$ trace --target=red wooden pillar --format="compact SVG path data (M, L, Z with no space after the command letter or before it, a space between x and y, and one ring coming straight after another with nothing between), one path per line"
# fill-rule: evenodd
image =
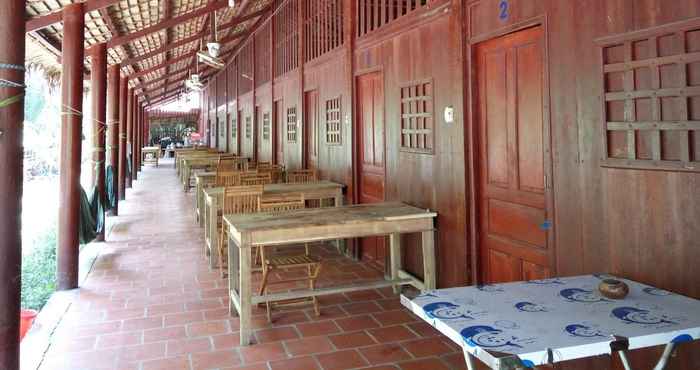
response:
M120 80L120 65L116 64L108 67L108 80L107 129L107 165L112 167L113 175L111 180L111 184L116 200L114 208L110 210L108 214L118 216L118 181L117 176L119 164L118 153L119 141L118 137L119 133L119 120L120 106L119 102Z
M138 112L138 120L137 129L135 133L136 145L137 149L138 157L136 164L136 170L141 171L142 154L141 150L143 146L143 135L141 134L143 131L143 122L141 112L142 114L142 109L139 103Z
M144 146L144 142L142 133L144 129L143 116L143 109L140 105L139 108L139 126L138 131L136 134L138 145L138 151L139 155L138 160L138 171L141 171L142 163L142 147Z
M132 181L137 180L138 166L138 155L139 151L138 146L138 139L137 141L138 134L139 118L138 114L139 108L138 96L135 95L134 100L135 103L133 108L133 112L135 119L134 123L132 127L131 133L129 137L132 144L132 161L131 165Z
M103 43L93 46L91 58L91 76L93 127L93 163L94 167L93 172L93 185L98 193L99 198L103 205L106 205L105 180L105 156L106 108L107 103L106 99L107 89L107 51L106 44ZM104 227L96 237L97 241L104 241Z
M126 151L125 151L127 158L130 157L132 163L126 162L126 166L128 167L125 172L125 188L132 188L132 175L129 173L132 172L134 159L133 152L134 154L132 136L134 124L134 96L133 90L129 87L127 94L127 115L126 119L127 123L126 130Z
M57 260L57 290L63 290L78 288L79 223L82 121L83 74L84 58L84 10L82 2L68 5L63 10L63 37L61 90L62 94L62 121L60 151L60 181Z
M120 116L119 129L119 146L118 176L118 188L119 200L125 200L126 170L126 138L128 95L128 77L123 77L120 81L120 111L119 118Z
M0 103L0 119L0 173L0 327L0 369L15 370L19 369L19 323L21 280L21 208L23 177L22 168L22 138L24 114L23 89L16 87L0 87ZM0 4L0 34L5 38L0 44L0 60L14 68L0 68L0 78L19 83L24 81L25 39L25 0L2 0Z

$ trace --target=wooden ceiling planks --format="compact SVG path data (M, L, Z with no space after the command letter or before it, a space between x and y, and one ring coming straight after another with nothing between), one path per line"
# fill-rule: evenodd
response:
M62 21L62 11L58 10L48 14L28 19L26 23L26 32L37 31ZM122 0L88 0L84 2L85 13L93 11L101 10L115 4Z

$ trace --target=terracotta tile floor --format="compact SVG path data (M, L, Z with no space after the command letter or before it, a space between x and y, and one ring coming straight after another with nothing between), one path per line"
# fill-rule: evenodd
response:
M108 219L110 230L106 246L80 290L77 300L70 305L54 334L41 368L47 370L94 370L111 369L130 370L279 369L290 370L373 369L434 370L463 368L462 354L454 344L402 308L397 297L388 289L321 297L322 315L316 318L310 305L286 306L273 311L273 324L268 323L263 309L255 309L255 346L238 347L238 319L228 315L226 280L220 278L217 270L211 272L203 255L203 231L195 223L192 209L193 193L183 194L171 162L163 161L158 169L146 166L120 206L120 216ZM322 284L359 280L382 274L376 269L340 256L329 246L316 246L312 249L325 257ZM297 273L289 271L281 274L287 276Z

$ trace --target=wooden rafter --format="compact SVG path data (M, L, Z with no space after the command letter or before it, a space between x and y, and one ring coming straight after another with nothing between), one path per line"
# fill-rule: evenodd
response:
M168 88L173 86L178 85L183 83L181 78L173 78L173 80L168 82L164 84L158 84L158 86L149 88L145 88L144 91L145 94L152 94L152 93L163 89L164 88ZM209 73L203 74L202 73L201 80L204 81L216 73L216 71L210 71Z
M205 6L198 9L173 18L163 20L163 21L135 32L130 33L126 35L110 39L107 43L108 48L113 48L162 30L170 28L198 17L203 16L227 6L227 0L215 0L215 1Z
M62 21L62 9L49 14L29 19L26 22L26 31L27 33L45 28ZM83 2L84 4L85 13L104 9L112 5L119 3L120 0L87 0Z
M177 47L197 40L209 34L209 28L207 27L209 16L208 14L201 31L195 36L185 39L180 42L169 45L151 53L146 54L142 57L133 58L130 62L133 63L140 60L146 59L146 56L151 57L162 53ZM228 29L254 18L262 16L268 13L273 7L269 6L259 11L235 18L229 22L225 23L221 28ZM164 64L167 65L192 57L192 62L189 68L193 69L196 62L196 50L195 52L187 54L173 60L167 60L162 64L141 72L143 75L163 68ZM236 33L219 40L222 45L226 44L244 37L247 33ZM246 4L241 4L240 9L241 13L245 12L245 8ZM170 77L160 77L167 80ZM229 54L225 52L222 57ZM131 75L130 78L136 78Z
M108 13L106 8L99 9L99 13L102 18L107 26L107 27L114 37L119 35L119 31L115 24L113 19L109 13ZM124 44L122 47L126 55L129 57L131 56L131 52L129 48ZM136 72L139 72L139 68L136 66L132 66ZM128 68L128 66L122 65L122 68ZM141 83L138 79L136 83Z

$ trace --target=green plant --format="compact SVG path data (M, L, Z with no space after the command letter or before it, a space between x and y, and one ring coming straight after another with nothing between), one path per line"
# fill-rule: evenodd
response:
M23 308L27 308L39 310L44 306L52 294L55 290L56 278L56 228L51 228L31 241L35 244L29 253L22 258L22 286L21 303Z

